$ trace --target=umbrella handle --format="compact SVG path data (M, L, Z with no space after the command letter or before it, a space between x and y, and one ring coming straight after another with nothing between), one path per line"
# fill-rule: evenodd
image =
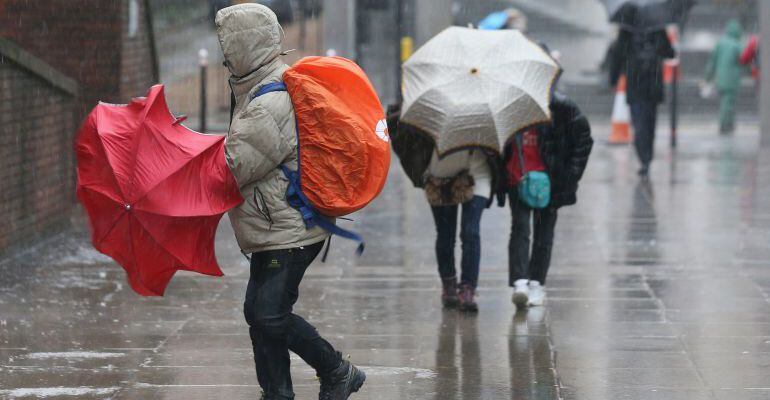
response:
M174 123L173 121L172 126L177 126L188 118L187 115L180 115L180 116L175 118Z

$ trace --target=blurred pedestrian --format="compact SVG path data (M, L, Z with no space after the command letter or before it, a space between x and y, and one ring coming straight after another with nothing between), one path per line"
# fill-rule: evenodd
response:
M650 30L633 28L643 25L643 21L637 21L639 8L632 3L627 3L621 11L623 23L614 50L610 71L610 85L615 88L621 75L627 76L627 101L630 107L635 136L635 147L640 163L639 175L647 178L654 155L654 145L658 106L664 99L663 81L662 72L664 59L673 58L675 54L666 32L661 27Z
M740 57L740 63L743 65L750 65L752 70L752 75L756 82L759 82L760 74L760 61L759 57L760 45L758 35L754 34L749 39L746 46L743 50Z
M710 60L707 65L705 78L707 82L715 82L720 101L720 110L719 117L720 133L725 134L733 132L735 116L735 103L740 87L742 73L744 68L740 63L740 59L743 48L741 43L742 29L738 20L734 19L728 22L725 32L716 45L711 54Z
M550 104L552 122L519 133L521 139L509 141L504 150L504 162L501 169L497 197L499 206L503 206L507 196L510 203L512 223L509 245L509 286L514 288L512 300L519 308L542 305L545 300L545 285L550 262L558 211L560 207L576 204L576 193L593 145L589 122L574 102L563 94L555 91ZM543 171L548 175L551 187L549 204L543 208L535 208L523 200L518 189L525 175L532 171Z
M255 98L254 94L267 83L280 82L287 66L280 60L282 31L275 14L267 7L256 4L243 4L222 9L216 16L217 31L227 67L231 74L229 81L235 99L230 129L226 139L226 159L246 201L229 213L238 243L244 254L250 254L250 275L244 303L244 313L249 329L258 381L263 391L263 399L294 399L290 369L290 350L315 369L321 384L319 399L345 400L364 383L365 375L349 362L304 319L291 311L298 298L298 288L306 270L319 253L328 234L318 226L308 230L301 215L288 204L286 197L287 182L279 168L279 163L296 170L298 164L296 127L292 104L286 92L277 92Z
M388 125L394 149L415 187L423 188L432 212L437 234L435 248L439 274L442 284L441 304L446 308L458 307L462 311L477 312L478 308L475 298L479 275L481 251L480 224L483 211L491 205L495 188L497 184L498 157L480 149L460 150L439 158L433 139L415 127L399 122L400 106L391 106L388 115ZM461 272L459 282L455 265L455 246L458 222L458 207L460 210L460 237L462 244Z
M515 29L520 31L523 33L527 33L528 24L528 20L525 14L519 10L515 8L511 7L504 11L508 16L508 17L505 29Z

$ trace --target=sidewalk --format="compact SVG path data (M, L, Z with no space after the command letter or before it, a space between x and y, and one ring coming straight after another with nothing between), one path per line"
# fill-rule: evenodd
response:
M354 245L335 239L327 264L316 263L306 276L296 313L307 317L322 333L368 373L367 383L354 400L620 399L727 400L770 398L770 347L770 158L757 156L757 130L746 127L730 138L709 133L710 123L683 127L679 148L672 154L662 130L650 185L639 183L632 148L597 144L579 193L579 204L560 211L546 307L515 314L507 284L508 209L492 208L484 214L482 228L483 250L478 317L441 311L433 250L434 227L422 192L410 187L395 159L390 179L381 197L347 224L367 237L367 250L360 259L353 256ZM248 272L246 259L237 250L228 221L222 223L216 251L227 276L220 279L180 273L169 286L166 298L140 298L128 289L122 270L89 248L87 234L81 228L0 267L0 398L158 399L254 399L257 391L249 340L241 309ZM297 357L292 358L297 399L316 398L318 385L313 372ZM606 127L594 124L598 143L608 134Z

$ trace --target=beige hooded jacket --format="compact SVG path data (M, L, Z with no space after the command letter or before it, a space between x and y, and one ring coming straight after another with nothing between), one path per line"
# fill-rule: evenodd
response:
M226 63L232 75L229 82L237 101L225 147L227 162L240 188L244 203L228 213L239 245L244 253L250 253L304 246L322 241L329 235L320 228L306 229L300 213L288 205L285 195L288 182L278 167L282 164L293 170L297 169L297 146L294 111L289 95L285 92L272 92L251 100L254 93L264 84L281 81L287 66L280 60L282 31L275 15L269 8L256 4L243 4L222 9L216 17L217 32Z

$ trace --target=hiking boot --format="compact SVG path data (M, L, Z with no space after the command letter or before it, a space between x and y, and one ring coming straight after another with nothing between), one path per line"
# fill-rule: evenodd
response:
M456 278L442 278L442 286L443 286L441 298L442 303L444 308L452 308L457 307L458 303L459 303L458 296L457 282Z
M528 306L541 306L544 304L546 295L545 291L545 287L541 285L538 281L529 281L529 295Z
M527 279L520 279L515 281L514 286L514 290L512 298L512 302L516 305L517 308L522 308L526 307L529 301L529 288Z
M470 285L466 284L462 284L458 292L459 306L459 311L472 312L478 312L478 306L475 300L475 289Z
M366 377L365 373L357 368L347 360L343 360L340 366L324 377L320 378L321 385L319 395L319 400L347 400L351 394L357 392L364 383Z

